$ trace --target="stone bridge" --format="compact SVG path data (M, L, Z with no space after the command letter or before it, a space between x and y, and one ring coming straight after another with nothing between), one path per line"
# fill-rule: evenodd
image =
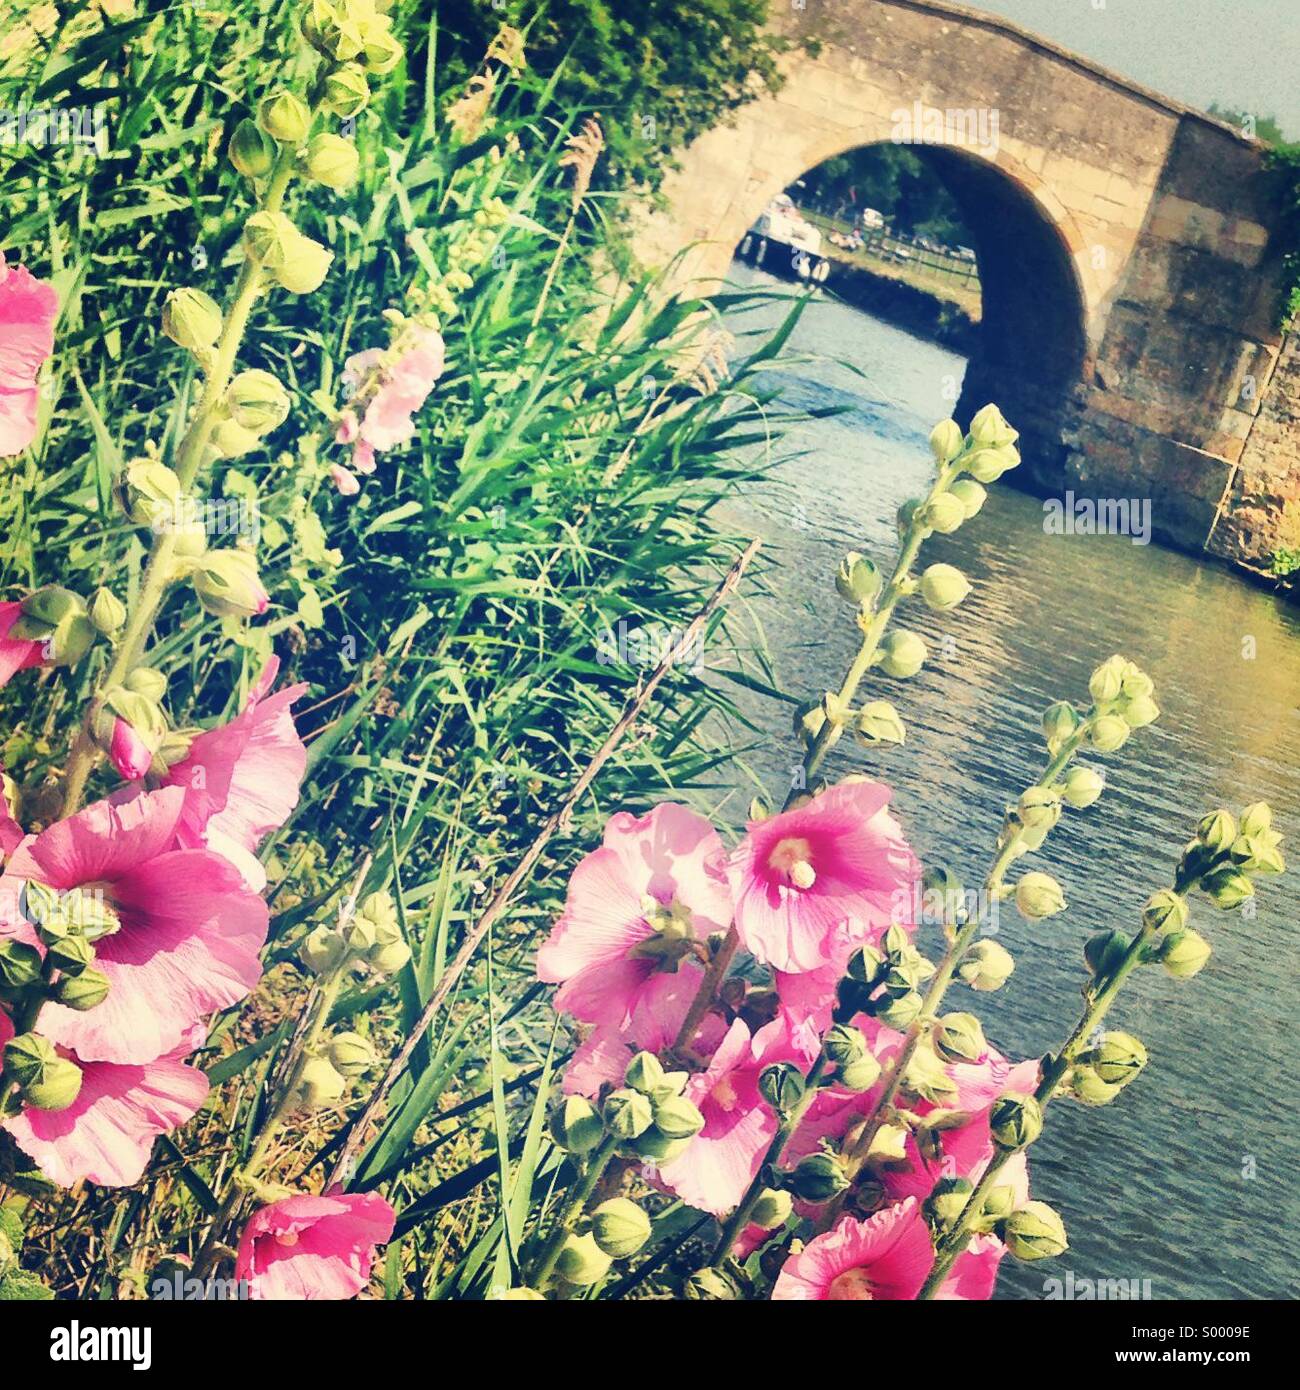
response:
M960 420L986 400L996 399L1025 438L1020 481L1044 493L1151 498L1154 532L1167 543L1263 569L1279 545L1300 546L1300 350L1276 329L1282 258L1270 243L1274 215L1260 145L1215 119L1129 82L1004 20L941 0L772 0L773 25L791 40L781 91L752 103L689 147L665 189L670 205L642 233L642 258L660 265L689 245L681 273L711 281L725 276L734 247L769 199L823 161L857 147L906 139L946 185L962 212L978 261L984 320L956 411Z

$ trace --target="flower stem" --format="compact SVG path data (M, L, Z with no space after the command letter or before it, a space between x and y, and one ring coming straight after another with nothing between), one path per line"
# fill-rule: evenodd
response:
M1128 976L1141 961L1145 950L1156 933L1156 928L1145 922L1123 957L1096 992L1089 995L1088 1004L1066 1042L1044 1068L1034 1096L1044 1111L1052 1099L1061 1080L1074 1063L1079 1051L1106 1015L1112 1002ZM998 1175L1015 1151L999 1147L969 1197L957 1221L937 1244L934 1266L918 1297L924 1301L936 1296L956 1260L965 1249L971 1237L971 1225L981 1211Z
M784 1116L755 1176L738 1205L723 1227L720 1237L712 1253L710 1262L713 1267L722 1267L729 1257L736 1240L743 1231L765 1187L769 1185L769 1170L778 1163L786 1146L796 1131L816 1093L817 1086L826 1066L827 1060L823 1052L817 1058L805 1079L805 1090L799 1100Z
M609 1134L594 1153L574 1194L569 1200L549 1238L533 1275L531 1286L539 1291L553 1273L564 1244L614 1155L619 1141L617 1135Z

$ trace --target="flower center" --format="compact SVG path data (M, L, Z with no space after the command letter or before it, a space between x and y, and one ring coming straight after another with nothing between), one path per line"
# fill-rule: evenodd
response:
M710 1092L710 1098L724 1113L729 1113L737 1106L738 1098L734 1083L729 1076L724 1075L719 1079Z
M768 864L770 868L785 875L793 886L802 890L810 889L816 881L816 874L811 862L811 847L807 839L800 837L786 837L777 842L769 855Z
M838 1301L869 1301L873 1299L872 1286L866 1269L859 1267L846 1270L837 1276L831 1283L828 1290L828 1299Z
M277 1233L275 1239L279 1245L287 1247L295 1247L299 1242L299 1233L293 1229Z
M681 959L693 950L692 919L690 909L684 904L674 899L665 905L648 893L641 899L641 914L653 933L631 951L632 957L655 960L658 969L668 971L675 970Z

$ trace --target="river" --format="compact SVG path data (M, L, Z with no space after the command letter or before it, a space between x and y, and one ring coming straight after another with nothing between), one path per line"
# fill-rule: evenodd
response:
M1044 758L1039 716L1057 698L1086 704L1089 671L1114 651L1132 658L1154 678L1161 719L1114 754L1084 760L1105 768L1109 788L1093 809L1067 812L1041 852L1020 862L1053 873L1067 889L1068 912L1034 925L1005 909L999 931L1018 968L1003 991L977 996L955 987L949 1007L976 1009L994 1043L1017 1058L1058 1047L1079 1013L1083 942L1102 927L1133 929L1144 896L1167 883L1182 847L1204 810L1267 799L1294 866L1286 876L1261 880L1255 917L1217 911L1196 894L1192 922L1214 945L1212 961L1194 981L1175 981L1156 966L1135 972L1108 1021L1143 1038L1151 1063L1113 1105L1095 1110L1058 1102L1031 1156L1034 1194L1062 1212L1072 1247L1062 1259L1030 1265L1004 1261L998 1297L1042 1299L1072 1271L1077 1298L1085 1280L1147 1280L1152 1298L1296 1298L1300 1152L1294 1079L1300 1023L1296 941L1300 926L1300 613L1215 566L1122 536L1047 534L1042 501L997 484L980 514L954 535L928 541L922 561L958 565L975 587L955 613L934 616L917 601L903 606L901 620L924 636L932 658L914 680L868 679L869 696L894 700L909 730L905 747L866 752L846 739L827 764L832 776L865 769L896 787L896 807L920 856L950 862L968 884L983 877L1005 803L1034 780ZM785 403L799 408L845 407L843 415L799 426L784 443L800 449L730 507L728 520L764 539L774 596L754 603L782 688L808 696L838 683L858 640L850 612L834 593L833 572L846 549L863 550L888 570L898 543L893 520L900 502L925 490L930 473L927 433L948 413L965 359L824 297L809 305L789 348L819 359L783 378ZM768 785L783 790L799 757L786 706L745 692L740 702L767 737L747 760ZM733 318L736 334L778 323L783 307L769 304ZM778 283L735 262L734 284Z

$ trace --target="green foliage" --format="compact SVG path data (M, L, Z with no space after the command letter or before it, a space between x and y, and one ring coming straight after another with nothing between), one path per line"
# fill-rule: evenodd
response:
M870 145L834 157L805 175L799 201L809 200L821 210L832 214L846 207L850 217L866 206L882 212L891 227L909 236L930 236L950 245L962 244L968 239L958 207L937 177L915 152L900 145Z
M1293 326L1300 311L1300 143L1276 145L1267 152L1265 166L1271 176L1272 193L1280 213L1280 219L1275 234L1275 242L1282 255L1283 282L1276 318L1278 328L1286 332Z
M696 0L686 5L671 0L515 0L500 13L476 0L451 0L440 5L440 52L453 71L472 72L498 24L505 20L527 30L530 63L546 75L555 74L555 95L559 106L599 112L611 153L601 181L607 186L628 182L656 186L678 149L725 118L728 112L779 84L775 61L782 44L763 30L770 0Z

